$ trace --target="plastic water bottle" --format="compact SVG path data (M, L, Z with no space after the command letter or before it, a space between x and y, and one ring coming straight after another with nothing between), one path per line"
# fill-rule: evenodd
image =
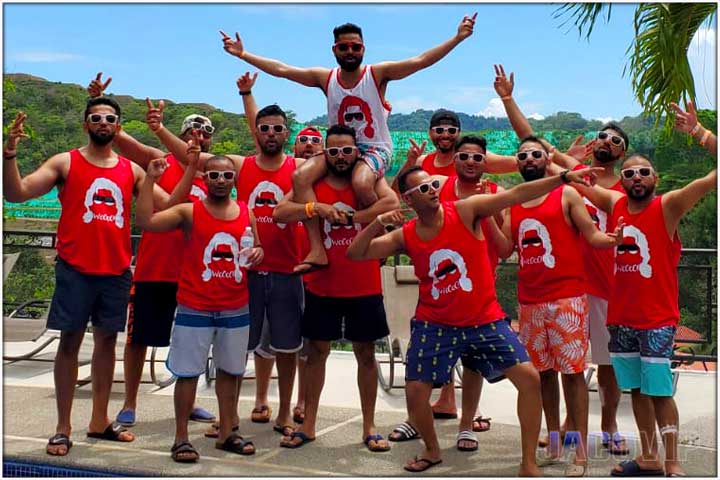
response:
M252 229L249 225L245 230L241 237L240 244L241 249L240 256L240 266L247 268L248 266L248 257L250 253L250 249L254 246L254 237Z

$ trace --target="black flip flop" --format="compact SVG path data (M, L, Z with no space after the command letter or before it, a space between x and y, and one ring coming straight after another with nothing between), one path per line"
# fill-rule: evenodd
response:
M253 442L248 440L244 440L242 436L241 436L236 433L232 433L231 435L222 442L219 441L215 443L215 448L226 451L242 455L254 455L255 451ZM253 452L247 452L243 449L249 445L253 446Z
M660 469L655 469L649 470L645 469L641 469L637 461L633 459L634 460L626 460L618 464L622 469L621 473L613 468L610 473L611 476L620 477L628 477L651 476L665 476L664 470Z
M281 442L280 446L286 448L295 449L300 447L307 443L311 442L315 440L315 438L311 438L302 432L296 431L290 435L290 443L285 443ZM301 442L296 444L291 442L296 438L300 438Z
M171 456L174 461L180 463L194 463L198 461L199 457L199 453L192 445L189 441L182 441L174 444L171 448ZM178 455L183 453L194 453L196 457L192 458L183 458Z
M298 264L298 266L303 265L308 265L309 268L299 271L292 272L296 274L303 275L308 274L320 270L327 269L329 266L329 264L323 264L312 262L303 261Z
M423 467L420 469L412 469L405 465L404 468L405 470L410 472L417 473L425 471L432 467L442 463L442 460L433 461L423 458L417 456L413 459L415 464L422 463Z
M455 419L458 417L457 413L437 412L433 412L433 418L436 419Z
M112 422L103 432L87 432L87 437L92 438L127 443L130 441L125 441L120 439L120 435L125 432L128 432L129 430L123 427L120 423L116 422Z
M394 442L401 442L408 441L420 438L420 434L412 425L407 422L403 422L396 427L392 432L400 435L396 437L389 436L387 440Z
M48 446L57 446L64 445L66 446L66 450L65 454L59 454L51 453L46 450L49 455L58 456L64 456L68 454L73 445L73 443L66 434L62 433L57 433L48 440Z

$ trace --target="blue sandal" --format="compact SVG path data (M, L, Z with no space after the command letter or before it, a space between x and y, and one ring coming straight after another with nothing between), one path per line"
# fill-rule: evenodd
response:
M280 446L286 448L294 449L302 446L307 443L311 442L315 440L315 438L311 438L302 432L296 431L289 436L291 440L287 442L285 441L281 441ZM300 438L301 442L299 443L295 443L292 441L296 438Z
M609 475L619 477L628 477L651 476L664 476L664 470L660 469L654 469L650 470L642 469L635 459L623 461L618 464L622 469L622 471L617 471L614 467L611 471Z

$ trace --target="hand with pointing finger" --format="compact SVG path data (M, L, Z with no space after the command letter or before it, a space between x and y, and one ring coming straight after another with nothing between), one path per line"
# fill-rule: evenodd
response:
M163 127L162 121L163 119L164 101L160 100L157 107L154 106L152 101L148 98L146 98L146 103L148 110L146 116L146 122L151 130L154 132L158 131L159 129Z
M427 144L425 139L419 147L417 144L412 138L409 138L409 142L411 143L411 147L408 149L407 156L407 161L411 166L416 164L419 157L422 156Z
M458 27L457 37L461 42L472 35L477 15L476 11L470 18L466 14Z
M495 72L495 76L494 87L497 94L502 98L507 97L511 97L514 87L514 73L511 71L509 79L506 76L503 66L499 64L494 65Z
M244 53L244 49L242 41L237 32L235 34L235 40L222 31L220 31L221 36L222 34L223 47L226 52L232 55L242 59Z
M251 91L252 87L253 87L258 75L258 72L255 72L251 77L250 72L247 72L237 79L236 84L240 92L247 92Z
M105 89L108 87L112 80L112 77L108 77L104 84L102 81L102 72L99 72L96 77L96 78L92 80L87 88L88 93L91 98L98 97L103 95Z
M603 171L603 167L591 167L585 168L579 170L569 171L565 174L565 178L570 182L584 185L588 187L595 185L597 177L597 175Z
M403 226L405 222L405 218L404 214L413 211L410 209L396 209L389 212L382 213L376 217L377 222L387 230L392 229Z

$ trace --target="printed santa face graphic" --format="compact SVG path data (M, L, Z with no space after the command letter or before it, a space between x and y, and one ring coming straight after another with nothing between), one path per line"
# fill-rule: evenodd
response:
M616 254L615 273L638 273L645 278L652 278L652 267L649 263L651 258L651 254L645 234L635 226L631 225L625 225L623 232L623 240L621 244L616 247Z
M542 223L535 219L527 218L522 220L519 226L518 241L519 254L521 267L537 264L542 264L547 268L551 269L555 267L555 258L552 254L552 242L547 229Z
M450 293L460 289L466 292L472 291L473 286L472 282L468 277L466 263L463 257L456 251L449 249L439 249L432 253L429 260L429 274L432 280L431 296L436 300L442 295Z
M93 221L99 221L113 223L119 228L123 228L124 224L123 212L124 210L122 191L113 181L103 177L94 180L90 187L86 192L84 201L85 211L82 218L84 223L90 223Z
M587 198L583 197L583 200L585 204L589 214L598 229L602 232L607 232L607 214L603 211L590 202Z
M348 247L354 238L362 229L361 225L358 222L351 225L342 225L332 224L327 220L323 220L323 226L324 246L327 251L336 246ZM348 212L354 212L354 209L348 205L342 202L337 202L332 205L338 210Z
M212 238L204 250L203 257L203 263L205 267L202 274L203 281L208 282L215 278L233 278L237 284L242 282L242 272L240 266L240 249L237 240L230 234L223 232L218 232Z
M191 187L191 191L189 195L191 201L203 200L206 198L206 194L204 190L198 186L194 184Z
M270 181L260 181L253 190L250 195L248 203L254 214L258 223L273 223L273 211L282 199L285 194L278 185ZM279 228L284 229L287 225L283 223L275 223Z
M373 119L371 110L367 102L359 97L349 95L344 97L339 107L337 123L343 125L349 126L355 130L359 141L375 138L374 137Z

